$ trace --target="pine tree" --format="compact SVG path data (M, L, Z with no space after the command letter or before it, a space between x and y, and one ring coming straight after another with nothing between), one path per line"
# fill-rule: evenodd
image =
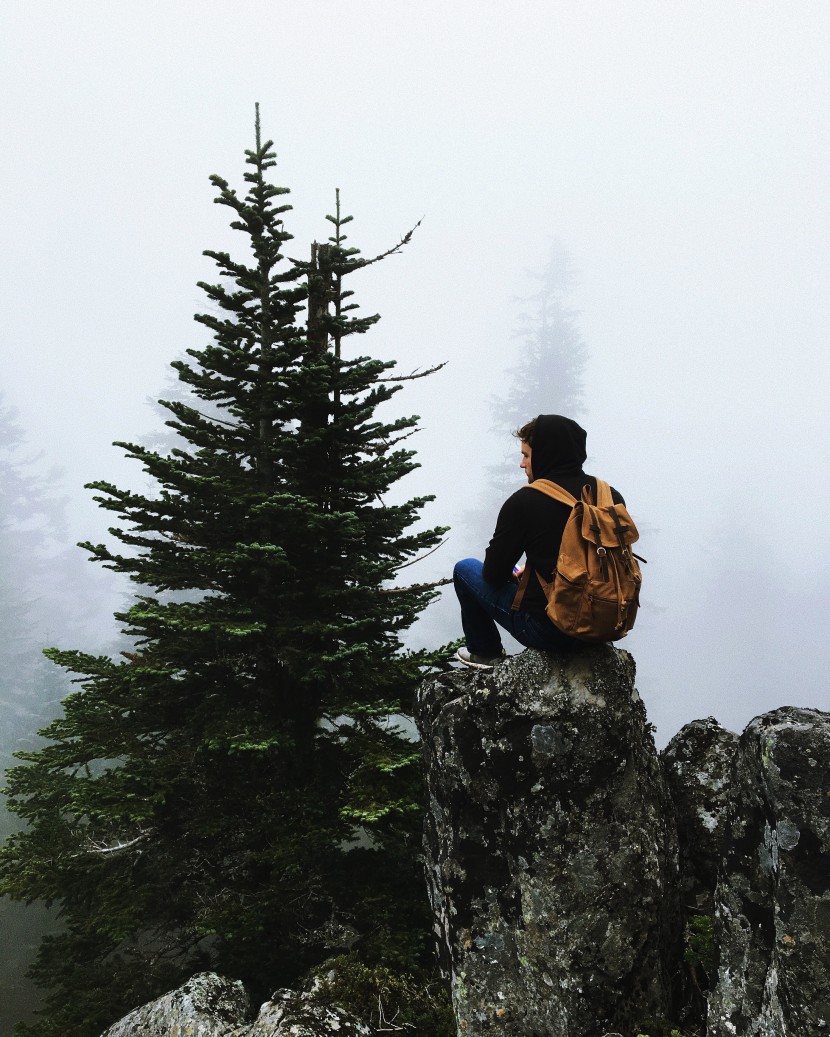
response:
M0 675L0 709L3 719L0 728L0 772L13 762L12 753L36 745L36 731L55 716L61 699L68 689L64 675L43 658L42 649L54 632L57 617L65 612L69 595L61 593L66 560L63 502L55 491L56 472L39 472L39 458L31 453L14 409L0 397ZM10 1033L14 1023L39 1002L38 992L22 978L33 957L33 949L44 933L55 927L53 921L40 905L28 907L5 900L0 901L0 1033ZM5 797L0 796L0 841L21 827L17 819L6 810Z
M538 288L520 300L526 307L520 315L515 337L519 345L519 353L511 370L506 395L493 399L492 407L497 427L512 431L540 413L561 413L577 418L584 410L584 389L583 376L587 355L587 348L578 325L578 313L567 301L573 288L574 277L570 258L561 246L554 244L549 247L547 260L540 272L532 277Z
M193 397L164 403L181 444L165 452L119 443L155 482L152 496L94 482L97 502L120 520L110 531L117 545L83 544L102 565L129 576L138 589L130 608L116 615L136 644L121 660L74 651L50 651L52 660L77 675L80 687L45 734L50 743L8 774L10 801L28 825L0 857L0 889L13 897L59 903L66 929L42 946L34 975L51 991L47 1016L24 1034L96 1034L122 1012L207 966L242 979L261 997L343 949L409 968L420 959L429 941L418 863L420 788L416 749L396 719L407 714L416 681L439 655L404 653L399 637L436 594L431 585L398 585L397 571L437 544L445 530L416 528L425 497L394 505L383 498L417 464L401 442L416 429L416 418L381 419L378 414L404 382L389 373L394 364L351 354L349 337L367 332L379 317L359 317L344 281L371 263L346 245L338 199L333 236L302 263L286 257L285 192L266 175L276 162L272 141L261 141L257 112L256 147L248 152L244 197L219 176L210 178L250 249L245 261L211 250L221 279L201 285L212 307L195 318L211 332L211 343L173 365Z
M65 609L60 586L65 553L64 502L54 492L55 472L38 473L38 459L27 450L25 436L13 408L5 404L0 395L0 673L0 704L4 719L0 744L0 765L4 769L11 761L11 751L23 741L30 743L37 728L53 715L57 700L64 689L59 673L49 673L41 652L46 634Z
M511 354L504 381L508 387L505 393L489 398L494 430L504 443L504 455L501 463L489 466L487 483L475 506L464 513L470 546L482 553L492 534L499 507L509 495L521 486L524 478L518 470L519 452L512 433L540 413L559 413L576 418L584 411L584 372L588 351L578 323L578 312L567 302L574 281L570 257L558 244L552 244L543 268L529 278L537 283L535 289L519 300L523 307L514 337L517 347Z

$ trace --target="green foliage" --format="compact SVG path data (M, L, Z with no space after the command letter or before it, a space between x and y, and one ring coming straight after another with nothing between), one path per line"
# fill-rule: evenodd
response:
M708 989L709 980L714 974L714 939L713 930L714 920L712 916L707 914L697 914L689 917L686 923L684 960L694 971L698 983L701 989Z
M173 365L189 395L162 402L178 442L165 450L118 443L151 480L150 493L93 482L96 502L115 517L111 544L84 544L93 559L132 580L138 593L118 618L135 645L119 659L51 649L48 657L75 676L80 688L65 700L64 713L43 732L49 743L8 773L9 801L26 825L0 853L0 891L13 898L58 904L65 928L43 944L33 975L49 992L45 1017L26 1034L94 1036L123 1012L207 967L241 978L262 998L336 952L357 948L365 961L412 969L426 958L429 931L419 863L421 784L414 746L394 719L408 714L415 684L441 653L406 653L399 638L436 593L431 585L396 586L397 570L437 544L444 531L416 526L426 498L385 504L385 493L416 466L413 453L399 444L414 431L416 418L380 418L402 383L389 375L393 364L352 353L350 335L364 335L379 318L357 316L346 279L371 263L346 243L338 200L333 235L306 264L286 259L285 190L265 176L276 162L271 141L261 142L257 117L256 147L248 152L244 197L216 175L212 181L248 247L247 260L212 251L219 281L202 285L211 307L196 317L213 339Z
M15 412L0 395L0 659L3 665L0 674L0 774L13 763L13 752L32 748L37 742L36 731L55 715L57 704L69 688L63 674L42 657L42 647L60 625L67 632L79 626L87 596L80 592L65 550L64 501L57 496L55 471L41 471L38 457L31 454ZM0 901L0 1034L10 1034L15 1021L30 1013L39 996L31 983L23 979L40 938L54 926L54 919L41 905L24 906L5 900ZM19 820L7 811L5 797L0 793L0 842L21 827ZM68 616L66 602L74 602Z
M456 1031L455 1020L445 985L433 975L424 971L402 972L382 966L369 967L352 954L337 957L327 962L316 972L315 997L319 1002L344 1008L360 1020L380 1029L384 1028L425 1037L454 1037Z

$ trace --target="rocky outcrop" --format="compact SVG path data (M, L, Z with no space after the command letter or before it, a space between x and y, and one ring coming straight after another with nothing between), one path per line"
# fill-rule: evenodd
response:
M271 1000L263 1005L256 1021L250 1028L241 1031L240 1037L336 1037L371 1037L375 1032L372 1028L358 1021L337 1007L321 1004L315 1000L312 994L281 990L272 995Z
M672 739L660 755L669 792L674 805L678 834L680 885L681 900L685 907L711 914L714 908L714 894L727 824L727 817L732 795L731 772L738 743L738 735L721 727L713 717L686 724Z
M172 1034L191 1034L195 1037L235 1037L247 1032L251 1014L250 1001L241 982L227 979L212 973L202 973L193 977L179 988L133 1011L109 1028L102 1037L168 1037Z
M676 846L672 814L644 708L634 687L634 663L629 655L610 646L599 646L569 658L527 650L490 672L460 671L430 679L420 689L417 720L422 737L429 797L426 840L427 872L437 934L450 980L459 1033L482 1037L494 1032L509 1037L592 1037L613 1030L625 1031L670 1014L670 986L678 952Z
M710 1000L708 1037L775 1037L830 1034L830 739L830 714L787 706L754 719L741 737L736 757L725 855L716 893L717 986Z
M602 1035L667 1032L666 1023L683 1013L682 1032L701 1032L708 997L707 1037L830 1037L830 714L787 706L754 719L739 739L710 718L685 725L658 760L628 653L601 645L569 659L527 650L491 672L463 671L428 679L419 691L418 711L429 795L425 839L428 887L460 1037L598 1037ZM254 1017L242 984L206 972L114 1024L102 1037L371 1037L376 1031L311 993L278 990ZM689 911L699 921L714 911L716 962L704 965L711 990L680 978L682 930Z
M278 991L261 1008L256 1020L250 1023L250 1003L241 983L224 978L212 973L202 973L192 978L180 988L132 1012L106 1031L102 1037L226 1037L333 1037L372 1037L374 1030L358 1022L336 1007L319 1004L311 994L285 990Z

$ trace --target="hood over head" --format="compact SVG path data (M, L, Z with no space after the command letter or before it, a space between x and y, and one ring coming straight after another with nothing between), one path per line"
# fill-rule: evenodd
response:
M534 479L541 478L550 478L556 475L577 475L583 472L582 466L587 457L586 447L587 433L578 423L571 419L560 415L539 415L536 420L532 443L532 471Z

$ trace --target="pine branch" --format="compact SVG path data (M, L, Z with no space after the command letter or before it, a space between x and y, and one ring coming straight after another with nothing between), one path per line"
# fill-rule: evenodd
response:
M370 258L355 259L348 257L344 263L332 263L331 270L334 274L344 275L374 264L400 252L411 240L414 233L423 222L423 217L402 237L399 242L384 252ZM313 265L306 261L291 258L291 262L298 270L306 271Z
M377 382L400 382L422 378L441 370L448 362L446 361L425 370L416 369L408 375L404 376L399 376L387 378L381 378L374 380Z
M414 233L422 223L424 217L422 217L401 239L398 243L382 253L370 259L362 259L351 261L344 265L343 272L361 268L374 264L392 255L399 253L401 249L409 243Z
M434 589L438 587L449 585L453 582L451 577L446 577L435 581L428 582L410 585L404 587L382 588L378 590L378 593L385 596L390 596L417 592Z

